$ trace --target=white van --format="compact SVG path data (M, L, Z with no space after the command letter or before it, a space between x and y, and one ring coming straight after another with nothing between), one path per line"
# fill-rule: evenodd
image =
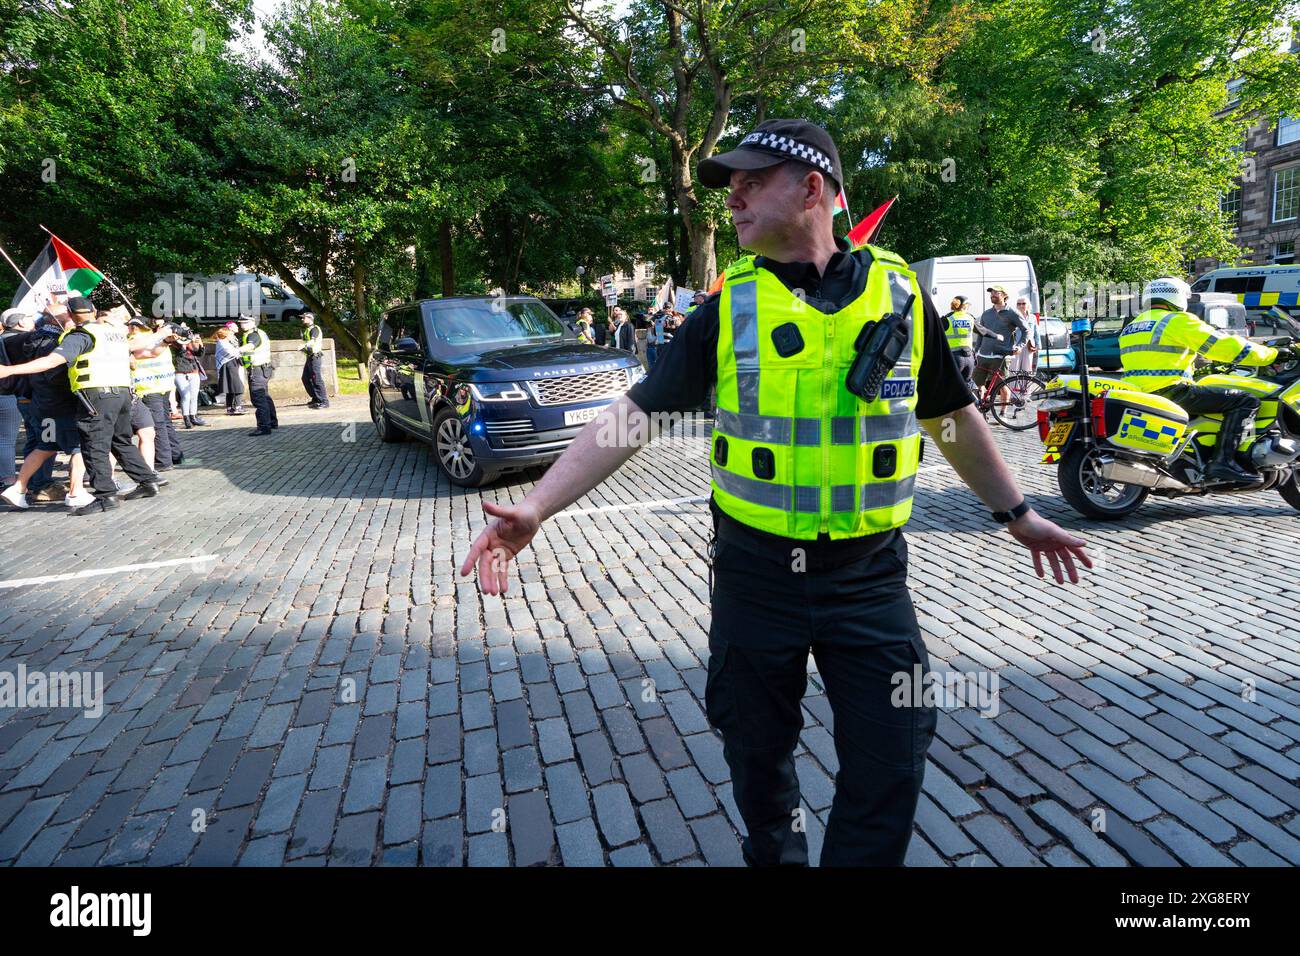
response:
M1254 324L1256 336L1272 334L1275 323L1269 313L1274 306L1278 307L1300 320L1300 265L1272 265L1274 266L1226 267L1214 269L1197 278L1191 287L1193 292L1227 293L1235 296L1245 307ZM1277 331L1289 334L1290 330L1284 328Z
M199 323L216 323L232 320L242 313L258 315L262 321L288 321L296 319L307 307L303 300L287 292L278 277L246 273L207 275L170 273L155 275L151 313L156 316L189 320Z
M986 290L991 286L1002 285L1010 292L1007 307L1013 308L1018 297L1027 297L1030 313L1039 313L1041 300L1034 265L1028 256L1005 254L944 256L923 260L910 264L922 289L929 293L939 314L946 314L955 295L964 295L968 298L967 310L976 317L991 306Z

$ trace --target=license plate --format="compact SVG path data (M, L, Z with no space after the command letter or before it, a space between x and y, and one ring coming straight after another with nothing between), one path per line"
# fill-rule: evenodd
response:
M1059 447L1065 443L1069 436L1075 423L1071 421L1055 423L1049 431L1043 443L1049 447Z
M583 424L596 418L607 406L607 404L588 408L569 410L564 413L564 422L565 426L569 426Z

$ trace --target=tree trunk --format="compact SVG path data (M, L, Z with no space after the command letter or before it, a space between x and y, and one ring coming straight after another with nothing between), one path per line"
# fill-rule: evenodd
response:
M674 156L674 172L677 204L690 246L690 276L691 288L704 290L711 286L717 275L716 256L714 242L716 226L710 219L695 220L694 214L700 204L694 194L694 186L690 178L688 157L683 156L679 159Z
M366 316L365 283L365 266L359 262L354 262L353 271L353 305L357 337L365 352L364 358L358 357L357 367L359 380L366 381L368 376L367 362L373 347L373 340L368 320Z
M456 292L454 261L452 245L452 234L450 221L444 217L439 223L439 249L441 265L442 285L442 296L454 296Z
M349 352L363 362L368 356L368 347L363 345L354 333L341 322L328 304L328 300L318 296L300 281L294 273L270 248L260 236L250 236L250 244L271 266L284 283L307 304L324 330L341 342Z

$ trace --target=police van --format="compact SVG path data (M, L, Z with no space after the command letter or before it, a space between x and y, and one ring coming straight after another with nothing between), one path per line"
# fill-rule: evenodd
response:
M1276 306L1294 318L1300 318L1300 265L1274 265L1266 266L1216 268L1197 278L1191 287L1193 292L1231 293L1244 306L1254 324L1254 335L1259 336L1273 334L1273 326L1278 324L1270 314Z

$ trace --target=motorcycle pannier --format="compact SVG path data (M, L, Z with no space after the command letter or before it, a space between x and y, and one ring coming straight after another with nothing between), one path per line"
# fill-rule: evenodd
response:
M1172 452L1186 433L1189 416L1180 406L1169 400L1153 394L1112 388L1106 392L1104 401L1105 429L1107 440L1113 445L1139 452L1164 456Z

